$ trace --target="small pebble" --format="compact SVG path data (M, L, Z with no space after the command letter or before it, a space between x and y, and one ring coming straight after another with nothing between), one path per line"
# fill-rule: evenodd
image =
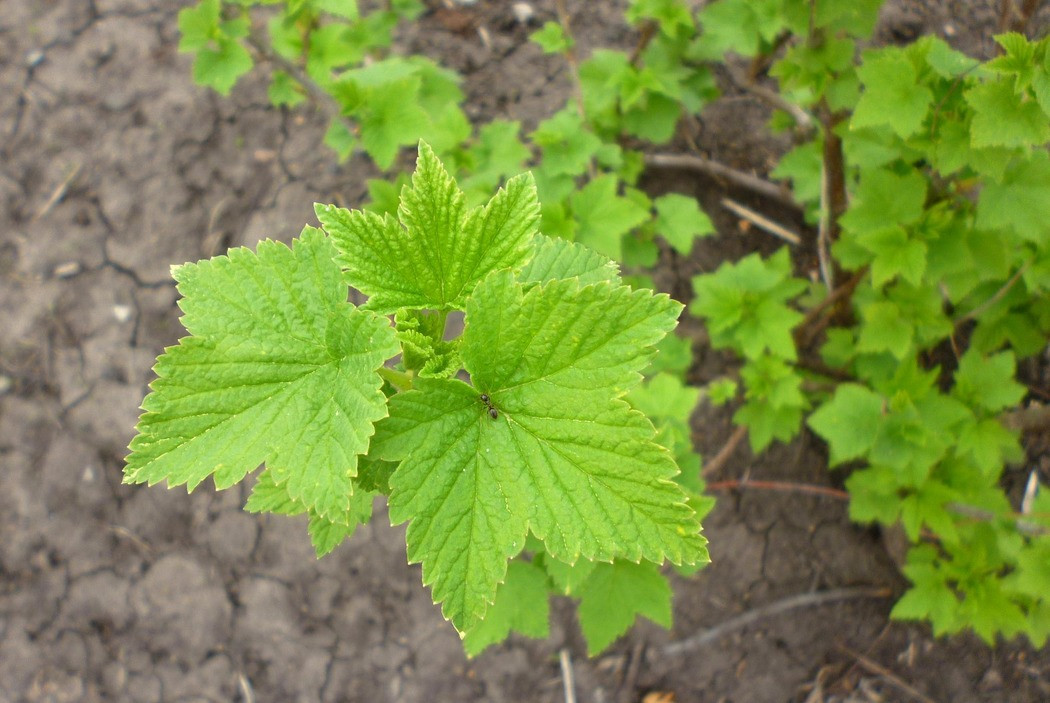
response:
M90 482L94 481L95 477L95 472L92 466L88 465L84 467L81 479L85 482Z
M112 306L112 313L114 317L118 322L123 323L131 319L132 313L132 306L121 304L117 304Z
M43 51L38 49L39 50L34 50L28 53L25 60L26 66L30 68L34 68L44 61L45 55Z
M10 391L13 386L13 382L11 378L5 375L0 375L0 397Z
M530 3L524 2L515 2L512 6L512 13L519 24L527 24L535 17L535 9Z

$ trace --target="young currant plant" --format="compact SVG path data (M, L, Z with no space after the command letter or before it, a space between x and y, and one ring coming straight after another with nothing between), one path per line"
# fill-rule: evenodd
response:
M316 206L323 231L308 226L290 248L272 241L174 269L188 336L162 354L127 461L125 482L195 487L211 476L217 489L229 488L265 463L246 506L249 511L309 515L309 533L319 556L328 553L370 517L375 496L386 495L392 524L407 523L408 561L422 564L424 582L473 655L513 631L546 637L549 593L579 597L581 624L592 652L600 651L628 628L637 613L669 625L671 592L658 567L666 560L678 565L702 565L708 558L690 488L677 482L678 468L633 394L660 340L673 329L683 306L665 296L623 285L612 261L580 245L538 234L539 207L531 174L514 177L486 204L467 211L464 195L430 147L423 143L411 183L402 190L397 216ZM460 338L445 340L445 319L454 309L465 314ZM360 308L347 302L349 285L369 297Z
M742 356L743 403L733 419L747 428L753 450L796 436L804 422L829 444L830 464L855 466L846 482L853 519L900 527L913 544L903 570L914 585L894 607L894 617L930 620L937 635L970 628L986 640L1023 633L1039 647L1050 634L1050 518L1047 489L1031 490L1014 504L1000 487L1005 465L1025 459L1018 440L1018 406L1030 392L1018 379L1018 360L1044 353L1050 328L1050 232L1046 196L1050 189L1050 39L1032 42L1016 32L997 36L1002 55L981 64L932 36L908 46L867 49L857 58L857 42L872 32L880 3L720 0L705 8L697 54L720 55L729 49L766 65L781 84L779 125L806 114L817 129L800 130L803 142L785 156L774 175L792 179L795 193L827 238L816 245L828 258L819 286L794 278L786 249L767 259L754 255L693 280L697 296L690 309L706 319L713 346L732 348Z

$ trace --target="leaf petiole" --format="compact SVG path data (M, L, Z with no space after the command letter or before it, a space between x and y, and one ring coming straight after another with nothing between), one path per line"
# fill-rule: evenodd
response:
M412 389L414 376L412 372L401 371L386 367L381 367L378 371L379 375L399 391L406 391Z

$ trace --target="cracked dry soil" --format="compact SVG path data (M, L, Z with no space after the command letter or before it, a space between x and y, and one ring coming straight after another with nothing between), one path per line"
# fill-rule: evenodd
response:
M822 498L752 493L725 496L706 524L715 563L693 580L677 579L673 632L642 624L601 658L589 662L569 608L556 605L549 642L514 639L470 662L405 558L403 529L387 527L383 512L331 556L315 561L301 521L243 514L244 491L170 491L120 485L122 460L157 353L181 335L168 267L270 237L289 241L310 218L312 201L360 204L373 169L359 159L340 167L319 144L325 122L312 110L287 113L266 105L264 79L254 75L225 100L191 84L188 58L176 54L175 14L184 2L136 0L2 0L0 11L0 518L0 701L562 701L557 651L566 646L574 656L578 701L635 701L649 692L670 691L681 701L805 701L818 680L829 701L909 700L899 687L857 664L839 646L860 651L936 701L1033 701L1050 699L1050 657L1015 644L991 650L967 636L934 642L926 628L887 623L889 599L846 600L769 617L681 655L661 654L661 646L788 595L852 585L903 586L875 533L849 525L843 505ZM562 66L525 41L528 30L515 23L508 2L489 0L469 10L490 33L491 49L431 12L400 38L408 50L421 50L464 74L472 118L520 118L528 129L563 104L570 87ZM765 172L781 144L759 141L765 109L742 97L704 115L694 139L708 152L733 166ZM723 186L682 174L649 179L653 192L673 189L702 198L725 236L706 242L690 260L664 261L663 280L674 291L693 273L772 242L741 234L717 206ZM805 439L754 460L743 450L723 474L827 483L824 461L815 443ZM582 48L634 41L618 20L622 3L575 3L575 23ZM694 423L701 450L714 453L731 432L726 414L703 408ZM959 3L901 3L908 31L933 27ZM692 376L702 382L719 374L727 359L702 351ZM995 9L976 2L959 26L980 29ZM550 2L537 2L538 18L552 17Z

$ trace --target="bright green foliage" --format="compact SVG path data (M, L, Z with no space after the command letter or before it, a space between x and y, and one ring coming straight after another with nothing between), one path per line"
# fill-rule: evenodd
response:
M605 175L597 178L572 196L571 201L574 213L579 223L576 238L597 251L617 260L622 257L621 238L630 230L646 221L649 217L649 210L630 198L616 195L617 179L611 175Z
M657 212L656 229L676 251L688 255L691 250L695 238L709 235L715 232L713 224L709 218L700 208L695 199L677 194L668 194L655 199L654 204Z
M966 98L975 112L971 126L972 146L977 147L1001 146L1012 147L1043 143L1050 138L1050 119L1038 104L1017 93L1012 82L1006 79L977 84L966 93Z
M227 95L237 81L254 67L247 45L270 49L286 63L272 73L268 96L273 105L294 107L322 94L337 105L340 113L333 118L323 140L344 161L362 147L383 170L392 166L400 148L426 138L441 155L452 151L471 135L471 127L459 104L463 98L456 75L421 57L404 58L387 56L398 21L415 17L424 8L415 0L387 3L387 7L362 14L356 0L200 0L198 5L179 12L180 51L195 53L194 80ZM252 28L261 24L253 14L256 7L278 5L277 12L267 12L266 37ZM288 67L288 63L303 68L300 73Z
M801 390L802 377L788 364L774 355L763 355L748 362L741 370L741 377L745 385L745 403L734 416L734 423L748 426L750 446L756 453L766 448L775 439L787 442L796 435L801 424L802 414L808 403Z
M857 69L864 91L853 113L852 123L853 128L888 126L900 137L907 137L917 132L922 124L933 102L933 95L930 89L919 82L916 67L905 52L883 49L875 53L866 54L864 63Z
M522 171L531 154L530 150L519 139L520 123L500 120L496 120L481 127L478 133L476 143L471 146L468 155L470 176L462 181L462 186L468 194L468 202L475 191L485 197L499 184L500 180Z
M715 273L698 276L692 279L696 296L689 310L707 319L712 346L719 348L729 347L737 350L750 359L756 358L765 351L785 359L794 360L796 353L791 331L803 316L788 307L786 303L801 293L806 285L802 282L791 278L791 263L786 249L782 249L776 254L765 261L757 254L753 254L734 264L725 262Z
M883 418L884 402L882 397L862 386L846 384L838 387L832 400L824 405L809 418L809 425L828 442L830 450L830 462L833 466L865 455L872 447Z
M310 534L319 553L339 543L368 512L372 493L389 494L394 519L409 522L409 550L473 653L514 631L538 637L546 632L546 592L582 598L581 617L590 648L612 641L636 614L629 606L604 622L583 615L624 582L635 590L661 593L655 564L631 564L638 556L703 558L698 541L684 505L704 514L698 458L691 450L689 414L698 394L679 381L690 364L690 342L667 336L672 309L648 338L633 328L603 352L633 349L629 371L580 353L584 341L659 299L622 285L647 286L663 240L683 255L712 228L694 200L673 194L652 201L636 187L645 163L640 150L688 136L679 123L719 95L707 61L723 61L726 51L756 58L800 110L775 112L773 126L803 140L773 173L790 181L812 224L820 217L825 145L833 132L842 142L848 210L830 229L835 283L857 284L830 306L800 314L828 294L815 275L810 241L795 250L812 282L795 277L786 250L764 261L755 254L695 279L692 312L704 318L712 345L740 353L739 382L724 378L707 388L711 402L739 401L734 420L747 426L753 450L793 437L803 421L828 443L832 464L859 464L846 480L855 521L900 524L911 539L937 538L912 550L906 572L914 586L893 611L896 617L931 619L938 634L972 628L984 638L1022 633L1039 645L1050 631L1047 527L1034 512L1020 517L998 484L1004 465L1023 458L1018 435L999 418L1026 398L1016 378L1018 360L1044 351L1050 328L1050 41L1000 34L1001 55L982 64L930 36L906 46L866 49L882 0L711 0L696 13L687 0L630 0L625 17L647 36L636 55L598 47L579 63L568 28L549 23L533 37L547 52L563 54L579 80L579 94L522 141L517 123L495 122L472 134L456 76L425 59L390 55L394 27L423 8L411 0L375 5L316 0L205 0L180 14L181 50L195 52L196 79L225 93L251 65L252 7L274 4L268 37L273 50L306 73L275 70L268 95L275 104L292 107L323 91L340 107L324 139L344 160L362 149L383 169L395 164L401 149L423 136L434 148L413 184L370 182L373 215L320 208L348 282L371 297L367 307L394 317L400 367L381 370L393 415L379 423L381 437L349 457L347 502L319 517L270 453L283 446L254 446L269 463L249 506L310 515ZM618 496L601 493L570 519L566 495L584 494L626 455L626 486L666 512L648 515L649 530L594 516ZM572 359L578 372L531 377L542 356ZM467 310L467 330L460 340L444 339L444 320L451 309ZM165 379L186 353L179 346L159 364L156 388L175 393ZM536 187L518 178L489 202L494 186L533 161ZM199 468L170 470L191 486L211 473ZM464 193L436 166L437 156L454 165ZM663 618L660 598L643 599L653 620ZM565 455L575 461L568 484L559 483ZM207 342L224 355L254 347ZM226 482L242 471L223 464L214 476ZM608 315L579 311L576 304L608 307ZM465 366L472 385L454 379ZM617 502L612 515L633 514Z
M745 358L739 372L745 397L734 418L747 425L754 448L793 436L809 408L808 425L828 443L831 464L859 463L845 482L851 494L850 512L855 521L899 524L914 543L933 535L938 545L913 548L905 572L915 587L894 608L894 617L930 619L938 635L970 628L986 639L1023 633L1040 645L1050 629L1050 574L1038 566L1046 557L1047 530L1022 517L998 484L1005 465L1024 459L1017 433L1005 427L1001 415L1025 400L1026 388L1017 381L1017 359L1044 351L1050 328L1050 278L1047 274L1050 176L1050 78L1047 40L1032 42L1017 33L997 36L1003 54L983 64L929 36L908 46L868 49L856 65L853 48L869 29L880 3L716 0L701 12L704 34L691 51L693 57L709 57L729 49L748 55L765 52L782 31L792 32L782 56L768 55L784 96L813 116L830 110L846 117L833 131L842 140L848 204L831 251L838 267L854 277L846 301L814 313L814 324L798 330L797 340L820 342L822 359L833 371L805 364L815 382L810 390L790 362L810 351L795 350L789 318L772 314L756 325L762 304L790 309L802 284L789 295L764 301L757 257L697 278L692 310L705 318L712 345L733 348ZM827 133L818 127L813 139L787 154L774 175L793 180L794 192L815 224L819 215ZM806 307L821 299L815 292L794 302ZM847 326L823 330L828 319ZM790 281L790 266L782 266L782 281Z
M461 353L475 389L457 380L423 383L391 400L391 418L382 424L375 448L384 458L404 460L391 480L391 520L399 522L409 519L409 559L424 563L424 581L432 586L445 614L458 628L469 629L483 614L505 572L507 559L521 551L529 528L544 542L547 552L560 560L625 558L692 562L705 557L685 504L674 505L684 495L669 480L676 473L672 459L652 441L653 427L618 398L633 384L646 360L637 350L657 341L672 326L680 307L668 299L605 283L582 287L574 279L556 281L524 291L508 273L490 275L469 298ZM421 439L438 434L455 438L455 443L436 454ZM486 393L499 415L491 419L478 391Z
M588 653L592 656L600 652L630 628L637 615L643 615L658 624L669 628L671 621L671 588L656 565L649 562L634 563L617 559L614 563L599 563L575 593L580 599L579 620L588 645Z
M613 261L589 248L580 244L538 235L534 240L534 252L532 257L518 274L518 279L523 283L543 283L575 277L582 285L603 282L619 283L618 267Z
M545 53L562 53L570 49L573 45L572 39L566 35L561 25L556 22L549 21L544 24L542 28L531 35L530 39L535 42L542 48Z
M333 260L334 248L319 231L308 229L292 250L276 242L262 242L256 255L245 249L232 249L228 255L177 268L174 273L182 296L183 323L191 334L158 358L155 380L127 460L126 482L154 484L165 479L170 486L185 484L191 489L213 474L217 488L232 486L265 460L275 481L286 487L290 497L321 516L332 517L348 510L358 454L366 453L374 422L387 414L377 369L398 351L393 332L383 319L347 304L347 289Z
M371 297L365 307L388 314L402 308L461 309L474 286L492 270L520 267L527 260L539 213L535 187L529 175L513 178L487 205L466 211L464 194L429 147L423 144L412 185L402 191L398 217L317 205L317 215L339 250L339 262L344 266L348 282Z
M181 36L178 48L180 52L191 52L195 54L193 71L194 79L198 84L210 87L227 96L239 77L251 70L253 63L251 56L241 41L248 33L249 22L243 15L234 19L225 19L222 15L222 0L202 0L197 6L185 8L179 12L178 23Z
M344 540L352 536L358 525L371 520L373 502L376 493L363 488L360 483L350 498L349 508L336 514L323 517L290 497L287 486L276 483L271 472L267 470L260 475L245 506L245 510L252 513L266 512L290 516L304 514L309 516L308 531L318 559L329 553Z
M475 656L487 647L506 639L512 631L533 638L546 638L549 634L549 590L547 576L542 569L526 561L514 560L508 567L506 579L499 587L494 601L483 620L465 634L463 641L464 648L469 656Z
M375 496L387 494L391 521L408 523L408 560L423 563L424 580L472 654L516 631L529 636L547 635L547 593L560 590L539 565L512 558L524 553L577 566L601 561L581 584L582 612L618 605L609 624L581 616L594 652L623 632L638 612L667 625L669 590L655 566L665 561L699 566L709 560L693 504L707 508L677 483L676 455L691 459L687 420L698 394L661 375L631 400L638 406L657 407L655 394L674 391L676 401L659 409L660 431L626 400L683 308L666 296L622 285L615 264L584 246L535 234L538 206L530 177L515 177L486 205L466 213L463 194L428 145L421 143L415 175L399 196L398 217L317 207L328 234L308 227L292 248L272 242L175 269L189 336L163 354L128 461L126 481L196 485L213 474L217 488L230 487L265 462L246 507L249 511L308 516L308 531L318 556L330 552L370 518ZM393 321L347 303L347 281L371 297L366 307L394 313ZM465 310L465 331L459 340L445 340L445 320L451 308ZM633 587L639 589L637 606L627 607ZM383 365L400 352L400 369ZM471 384L456 378L465 369Z

